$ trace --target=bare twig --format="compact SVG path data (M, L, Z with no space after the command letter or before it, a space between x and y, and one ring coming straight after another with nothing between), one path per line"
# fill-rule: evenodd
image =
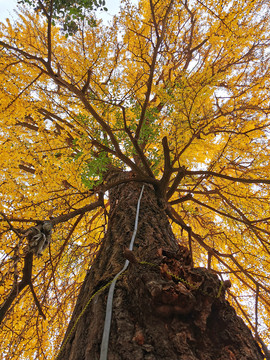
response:
M20 91L18 95L16 95L16 96L7 106L3 111L6 111L13 103L14 105L14 103L24 92L36 82L43 73L42 71L41 73L32 80L24 89Z

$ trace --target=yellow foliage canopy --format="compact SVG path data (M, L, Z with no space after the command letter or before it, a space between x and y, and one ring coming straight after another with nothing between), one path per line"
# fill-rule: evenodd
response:
M106 191L101 174L109 164L133 171L139 179L159 186L172 215L174 229L183 243L188 241L178 224L191 227L193 259L196 265L210 267L224 279L230 277L233 286L227 297L243 316L256 335L266 342L270 337L270 292L269 273L270 269L269 146L269 79L269 10L264 0L159 1L143 0L136 5L126 0L119 15L106 27L99 20L95 28L81 22L74 36L65 37L59 26L53 26L50 16L44 17L38 13L22 11L16 21L1 23L0 82L1 144L0 175L1 199L0 295L4 305L12 291L23 279L24 263L28 240L22 234L38 220L56 218L52 242L41 258L34 257L32 275L32 292L29 286L18 292L1 325L4 359L52 359L60 344L86 270L91 264L106 227L106 205L100 208L99 193Z

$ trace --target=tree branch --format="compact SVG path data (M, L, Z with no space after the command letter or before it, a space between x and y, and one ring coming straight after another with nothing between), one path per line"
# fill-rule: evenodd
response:
M139 157L145 169L149 176L155 178L155 177L148 163L147 159L139 145L137 139L134 138L128 126L127 125L125 110L125 109L121 104L120 107L122 111L124 124L125 131L128 135Z
M212 176L222 178L231 181L243 183L260 184L270 184L270 179L249 179L234 177L227 175L226 175L211 171L198 170L196 171L186 170L185 175L201 175ZM176 171L179 171L179 169L174 169L174 173Z
M10 307L17 296L28 284L29 286L31 282L32 272L33 258L33 254L32 252L28 252L25 257L24 260L23 275L22 280L18 283L14 283L14 284L9 294L2 305L0 307L0 323L1 323Z
M35 292L34 289L32 282L33 281L30 281L29 286L33 296L34 300L35 303L38 309L39 313L43 318L45 321L46 319L46 317L43 311L39 301Z
M173 0L171 0L167 9L164 17L162 23L162 28L161 35L157 37L157 40L156 45L154 48L153 56L152 61L150 66L150 70L149 77L147 83L147 90L145 95L145 99L143 104L141 114L138 125L136 130L135 137L138 140L140 136L140 132L144 122L145 118L146 111L148 106L152 87L156 63L159 49L162 43L164 37L166 24L168 19L169 14L171 10L173 4Z
M183 166L181 167L180 167L178 172L175 178L174 179L172 186L169 189L166 196L167 200L171 198L171 197L177 189L181 181L185 176L186 172L186 170L184 166Z
M246 276L254 285L258 285L258 281L245 269L243 267L235 258L232 254L221 254L216 250L205 243L200 235L196 234L184 221L180 215L170 206L166 210L167 215L177 224L181 226L185 230L188 232L190 231L190 235L210 254L213 256L215 256L218 261L227 268L243 283L251 290L255 292L254 288L246 281L240 277L236 271L232 269L230 265L221 258L229 258L240 271L240 273ZM259 296L269 307L270 303L267 298L260 293ZM260 287L267 293L270 293L269 289L260 283Z
M115 153L117 157L133 170L139 174L143 176L143 171L131 160L121 150L120 146L116 137L115 137L111 128L101 116L97 112L94 108L88 101L85 95L82 90L78 88L73 84L70 83L65 80L59 75L54 73L49 62L37 56L32 55L22 50L10 45L0 41L0 45L6 48L22 55L27 59L35 60L43 64L45 68L44 71L57 85L62 86L70 91L79 98L82 102L85 108L94 118L102 128L106 132L110 139L115 149ZM150 91L149 94L150 97Z
M163 175L159 183L159 189L161 193L162 198L165 198L166 191L170 180L171 175L173 171L170 158L170 149L169 149L167 137L165 135L162 140L163 149L164 157L164 168Z
M48 21L47 32L47 36L48 54L48 65L51 69L51 65L52 49L52 45L51 32L52 24L53 6L53 0L50 0L49 11L49 13L47 17Z
M193 200L193 197L191 193L188 193L188 194L179 198L169 202L170 205L173 205L181 203L189 200Z
M89 204L81 208L75 210L69 213L61 215L52 219L51 221L52 221L53 226L60 223L65 222L81 214L83 214L92 210L100 206L103 206L103 194L101 193L99 193L99 197L97 201L91 204Z
M10 228L10 230L11 230L20 238L21 238L21 234L18 231L18 230L14 228L10 221L13 221L11 220L2 212L0 212L0 214L8 224Z
M33 55L32 55L28 53L23 50L19 49L0 40L0 45L9 50L12 50L22 55L27 59L29 59L37 61L41 63L47 68L47 64L45 60L43 58Z
M218 214L244 224L255 229L263 232L268 235L270 235L269 231L266 230L253 225L252 226L252 222L250 221L245 217L242 219L221 211L200 201L190 196L190 198L189 199L194 202L201 206L205 207L214 212ZM169 203L171 204L176 204L183 201L181 201L176 200L171 202ZM270 244L270 243L266 241L266 243Z
M9 294L4 302L0 307L0 323L1 323L10 307L17 296L27 285L29 285L39 312L41 316L45 317L40 304L34 291L33 286L31 279L32 275L33 256L33 252L27 252L27 253L24 259L23 275L22 279L19 283L15 282ZM70 213L61 215L51 220L53 226L59 223L67 221L76 216L83 214L96 208L103 205L103 195L101 192L99 195L99 199L95 202L91 204L85 206ZM2 216L6 219L5 215L1 213ZM10 223L11 229L13 229L12 225ZM21 235L16 232L19 237Z
M255 338L260 344L263 350L266 360L270 360L270 352L267 347L263 340L262 340L258 334L256 336L256 330L254 326L250 320L247 314L243 309L241 305L237 299L235 295L233 295L228 289L227 291L228 293L233 299L236 303L238 307L248 323L251 328L254 332L255 334Z

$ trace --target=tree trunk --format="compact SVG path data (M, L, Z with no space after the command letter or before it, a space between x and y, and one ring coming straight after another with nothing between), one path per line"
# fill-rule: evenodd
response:
M123 268L125 257L131 260L128 269L117 281L114 294L111 330L108 351L108 360L138 360L142 359L149 360L259 360L264 358L250 331L225 299L225 287L214 273L203 268L193 268L189 251L176 241L164 210L156 197L155 191L151 185L145 184L140 207L137 235L132 253L123 249L128 248L133 233L138 199L142 187L141 183L129 182L112 188L109 195L110 207L108 229L94 264L84 280L70 324L60 353L57 360L99 360L108 291L108 287L98 293L83 311L91 296L109 282Z

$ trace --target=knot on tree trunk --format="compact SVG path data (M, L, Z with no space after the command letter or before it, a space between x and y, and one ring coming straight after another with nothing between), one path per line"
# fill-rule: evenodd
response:
M131 289L134 283L134 292L145 300L145 306L141 307L146 310L145 317L148 314L153 314L168 322L172 321L174 317L191 315L196 326L202 331L205 331L207 320L211 313L212 306L214 302L219 301L224 302L225 298L225 291L229 284L221 282L218 278L217 275L204 268L193 268L191 265L191 259L189 250L185 247L180 245L178 250L174 255L172 251L161 249L157 250L160 256L159 264L154 264L147 262L134 262L131 272L128 276Z

